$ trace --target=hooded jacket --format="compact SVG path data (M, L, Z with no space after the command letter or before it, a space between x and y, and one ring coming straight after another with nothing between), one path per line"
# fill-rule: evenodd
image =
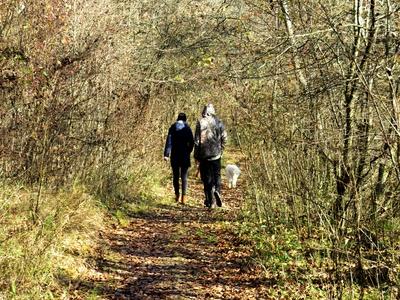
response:
M190 167L190 155L193 149L194 143L192 130L188 124L181 120L177 120L169 129L167 138L164 150L164 157L170 157L171 165L176 166L186 167Z
M202 117L196 124L195 139L195 149L194 153L195 159L200 160L216 160L220 158L224 149L226 142L227 138L227 134L225 130L224 126L221 120L215 116L215 111L213 105L209 104L203 108Z

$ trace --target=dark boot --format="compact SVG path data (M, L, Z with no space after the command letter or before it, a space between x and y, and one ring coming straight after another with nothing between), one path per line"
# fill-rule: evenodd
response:
M219 207L223 206L222 205L221 197L220 193L216 190L214 192L214 196L216 201L216 205Z
M208 197L206 197L206 200L205 198L204 203L205 207L209 208L209 210L212 206L212 199L208 199Z

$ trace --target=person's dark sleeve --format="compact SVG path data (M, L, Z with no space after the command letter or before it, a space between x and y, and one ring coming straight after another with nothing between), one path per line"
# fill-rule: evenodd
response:
M194 138L193 133L190 127L188 127L188 141L189 141L188 145L189 149L189 153L191 153L193 151L194 145Z
M168 134L166 140L164 151L164 157L170 157L172 146L172 140L171 129L169 129Z

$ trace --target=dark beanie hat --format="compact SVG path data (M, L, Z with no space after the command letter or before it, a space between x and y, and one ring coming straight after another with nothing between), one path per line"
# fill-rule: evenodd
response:
M185 122L186 122L187 118L185 113L179 113L177 120L177 121L181 120Z

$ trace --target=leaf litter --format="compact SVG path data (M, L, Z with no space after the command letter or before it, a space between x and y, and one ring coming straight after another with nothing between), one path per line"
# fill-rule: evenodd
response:
M243 195L239 185L239 189L223 189L224 208L214 208L210 211L202 207L203 197L202 186L198 179L190 178L190 192L187 203L183 206L175 203L172 197L169 203L155 201L146 211L129 215L129 224L116 224L112 221L100 235L101 241L96 257L92 258L96 276L87 276L77 286L74 299L87 299L88 295L93 299L269 299L268 294L269 283L264 275L264 270L252 260L252 247L248 242L240 239L234 232L243 199ZM170 193L172 187L168 187Z

